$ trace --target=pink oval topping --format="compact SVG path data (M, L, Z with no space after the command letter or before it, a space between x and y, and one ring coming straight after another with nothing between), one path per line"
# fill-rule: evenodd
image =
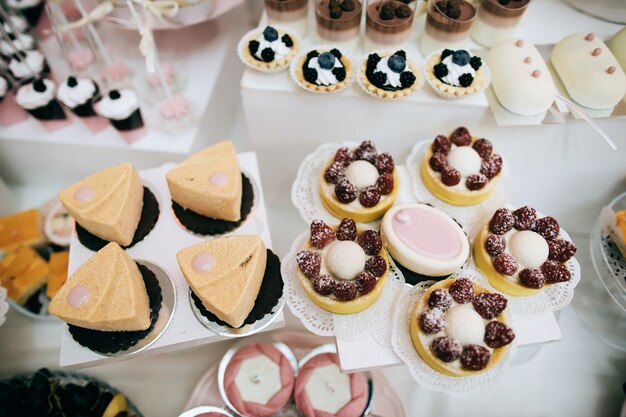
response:
M609 74L612 74L616 72L616 68L615 66L611 66L605 71Z
M593 33L589 33L585 36L585 40L589 41L593 41L595 38L595 34Z
M521 48L522 46L523 48L524 42L522 39L518 39L520 40L517 40L515 44L516 46Z
M86 186L82 187L81 187L74 193L74 198L79 201L88 201L92 199L94 194L94 190L90 187Z
M222 172L218 172L211 175L210 180L211 184L215 186L223 186L227 184L229 180L229 178L227 174Z
M82 285L78 285L70 290L67 297L67 301L70 306L75 307L79 307L86 303L90 297L90 292L88 288Z
M392 217L392 228L402 242L415 252L423 256L438 260L450 260L455 258L460 253L462 246L454 227L449 223L442 216L435 212L420 208L402 209Z
M209 272L215 264L215 258L212 254L208 253L201 253L194 258L192 262L192 266L197 272L204 273Z
M592 52L592 56L599 56L601 54L602 50L599 48L595 48Z
M537 78L541 76L541 71L539 70L534 70L531 75L533 76L531 77Z
M523 62L526 64L530 64L532 62L532 58L529 56L526 57L526 59L525 57Z

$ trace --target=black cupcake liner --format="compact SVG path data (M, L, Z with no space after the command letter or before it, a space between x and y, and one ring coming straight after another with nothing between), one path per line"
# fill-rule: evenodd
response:
M99 96L99 89L97 85L95 85L95 90L92 96L83 103L78 105L73 108L69 108L71 112L80 117L87 117L98 116L94 109L93 104L98 100Z
M280 260L271 250L267 249L267 261L262 283L254 305L251 311L241 327L252 324L261 319L268 314L272 313L283 293L283 287L284 285L280 269ZM195 306L206 319L219 325L231 328L233 327L221 320L215 315L207 310L198 296L192 290L191 295Z
M34 109L27 109L28 112L34 117L39 120L49 121L52 120L63 120L67 118L66 114L62 107L56 99L53 99L45 106Z
M127 131L136 129L140 128L144 126L144 124L140 110L138 107L131 115L124 119L120 120L108 119L115 128L120 131Z
M154 195L148 188L144 186L143 201L143 206L141 216L132 241L128 246L123 246L122 249L128 249L144 239L154 228L159 217L160 211L157 199ZM93 251L98 251L111 242L109 242L91 233L81 226L80 224L76 223L76 230L79 241L86 247Z
M207 217L185 208L172 200L172 208L176 217L182 226L193 233L201 235L220 235L231 231L237 228L244 222L251 212L254 201L254 191L250 181L242 172L242 197L240 213L240 220L235 222Z
M83 328L78 326L68 325L70 333L76 342L85 347L93 351L104 354L113 354L127 350L134 346L147 337L154 328L159 316L162 303L162 292L158 281L154 273L148 268L140 264L136 263L139 269L143 279L149 299L150 313L151 323L147 330L133 331L101 331Z

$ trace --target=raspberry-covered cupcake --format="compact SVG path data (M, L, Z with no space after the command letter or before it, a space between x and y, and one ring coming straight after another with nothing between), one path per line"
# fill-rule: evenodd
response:
M501 155L493 153L493 145L489 140L472 136L466 127L458 127L447 137L439 134L427 151L421 165L421 176L425 186L431 193L444 202L458 206L467 206L479 204L489 198L500 181L503 162Z
M313 220L310 229L310 238L296 256L297 264L297 275L306 294L320 308L335 314L352 314L360 312L371 306L381 295L387 278L389 267L388 257L378 232L371 230L360 230L352 219L344 218L338 226L330 227L320 220Z
M473 254L476 265L487 277L491 285L499 291L516 296L527 296L536 294L546 286L567 282L571 279L571 274L566 265L567 261L575 255L577 249L575 244L561 237L559 223L552 217L539 215L535 209L527 205L516 210L499 207L475 239Z
M254 30L245 35L240 42L238 47L238 51L240 58L244 64L252 68L265 72L279 72L287 68L296 55L300 47L297 37L291 33L282 29L271 26L267 26L262 30Z
M383 99L395 99L403 97L410 94L416 90L421 86L422 80L420 72L413 62L406 57L406 52L402 50L379 53L374 52L369 54L362 64L359 81L359 85L368 93L376 97Z
M479 56L472 56L467 50L456 50L444 49L433 53L426 58L425 67L425 73L426 79L435 92L439 95L445 98L457 98L473 94L483 90L489 85L491 77L489 69L486 67Z
M349 85L353 79L354 71L352 61L337 48L330 49L323 47L318 47L309 51L292 63L291 70L291 75L295 82L301 87L307 90L318 93L332 93L341 90Z
M381 218L384 214L395 202L399 187L399 177L392 156L388 153L379 153L372 141L364 141L357 148L351 149L347 147L340 148L335 155L326 165L321 174L320 193L325 208L338 218L348 217L360 223L367 223Z

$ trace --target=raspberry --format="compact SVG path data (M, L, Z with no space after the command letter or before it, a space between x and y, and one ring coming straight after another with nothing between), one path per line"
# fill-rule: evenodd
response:
M498 235L502 235L506 233L512 229L515 221L515 218L509 210L505 208L499 208L494 214L490 222L489 227L491 232Z
M571 275L568 269L561 263L552 260L548 260L541 266L541 270L546 280L546 284L553 284L557 283L566 282L571 279Z
M377 231L371 230L366 230L360 233L357 240L358 244L362 247L366 254L370 256L375 256L381 251L382 247L382 241Z
M380 174L389 173L393 173L395 165L392 157L389 153L385 152L378 155L375 160L375 166Z
M449 292L451 296L457 303L464 304L471 302L474 297L474 288L472 282L467 278L460 278L455 281L449 288Z
M533 230L538 233L547 240L555 239L559 235L560 229L559 225L556 219L548 216L537 220L535 227Z
M253 40L249 42L248 47L251 54L253 57L256 54L260 45L260 42L256 40Z
M472 138L467 128L463 127L459 127L453 131L450 137L451 142L458 146L468 146L472 143Z
M390 194L393 190L394 186L394 179L393 175L389 173L384 174L380 175L376 183L376 187L377 187L381 195L386 195Z
M470 175L466 180L466 186L469 190L473 191L478 190L484 188L488 180L487 179L484 175L480 174L476 175Z
M542 288L545 283L545 278L543 274L540 269L532 268L526 268L519 272L519 277L521 284L529 288L538 289Z
M341 162L334 162L329 165L325 172L324 178L328 182L334 184L338 183L344 176L344 172L345 168L344 164Z
M443 317L443 311L438 309L431 309L422 313L419 318L419 326L425 333L429 334L433 334L437 333L441 331L445 328L446 323Z
M496 270L500 273L504 275L511 276L517 271L518 265L516 259L512 256L506 253L502 253L496 257L493 261L494 266Z
M448 154L451 148L451 142L447 137L442 135L438 135L434 140L432 146L432 151L435 153L442 153L446 155Z
M485 242L485 248L488 254L492 256L497 256L504 252L506 248L506 240L501 236L492 234L488 236Z
M441 153L434 153L431 157L429 161L429 164L432 169L437 172L442 172L442 171L446 166L447 168L447 158L445 154Z
M340 223L336 230L336 236L338 240L343 241L354 241L357 236L357 229L356 224L353 219L347 218L343 218Z
M475 309L484 319L490 320L499 316L506 308L508 301L504 296L496 293L482 293L475 296L472 302Z
M452 303L452 298L449 292L443 289L438 289L433 291L430 295L428 300L428 304L430 308L437 308L443 311L443 312L447 311L450 307Z
M513 214L515 220L514 223L514 227L518 230L530 230L534 228L536 223L536 210L529 206L524 206L514 211Z
M336 283L335 291L334 293L337 299L341 301L349 301L355 299L358 291L357 286L354 282L350 281L341 281Z
M336 67L331 70L332 74L334 75L338 82L344 81L345 80L347 75L346 72L345 68L340 67Z
M354 153L347 147L342 147L337 150L337 151L334 158L334 161L343 163L346 166L350 164L354 159Z
M321 256L319 253L310 251L300 251L296 256L297 263L302 273L309 278L312 279L316 278L320 274L321 260Z
M358 191L356 187L352 184L348 178L343 178L335 187L335 195L339 202L344 204L348 204L356 199Z
M515 339L515 335L512 329L505 324L498 321L493 321L488 323L485 330L484 340L487 345L493 349L500 348L509 344Z
M475 151L484 159L490 156L492 152L493 147L490 141L486 139L482 138L474 142L472 146Z
M372 141L363 141L355 151L355 160L365 160L373 164L374 164L376 159L377 153L375 146Z
M387 269L387 264L384 258L380 256L376 255L368 260L365 265L365 270L371 273L374 277L379 277L383 276Z
M324 247L335 239L335 234L331 227L327 225L321 220L314 220L311 224L310 229L311 241L314 247L318 249L323 249Z
M321 275L316 278L313 283L314 290L321 295L325 296L329 296L335 292L336 284L335 279L328 275Z
M549 257L548 259L557 261L562 263L568 261L576 252L577 248L572 242L561 239L556 240L552 240L548 241L549 251Z
M274 51L270 48L264 48L261 52L261 56L264 62L270 62L274 60L275 56L275 55Z
M492 154L492 155L484 159L481 165L480 173L484 175L489 179L491 179L498 175L501 171L503 162L501 156L497 154Z
M463 348L462 348L461 344L454 339L450 337L445 336L434 339L431 345L431 349L433 353L436 357L444 362L448 363L452 362L456 360L461 356Z
M376 206L380 200L381 194L379 190L375 184L374 186L370 186L365 188L361 190L359 197L359 201L363 207L370 208Z
M490 354L487 348L477 345L468 345L463 348L463 351L461 357L461 363L464 368L470 370L478 371L484 369L487 365L490 359Z
M452 186L456 185L460 182L461 178L460 172L451 167L447 166L441 171L441 178L443 183L448 186Z
M376 285L377 281L375 276L369 272L364 271L356 277L356 282L357 288L360 293L364 295L369 293L373 290Z

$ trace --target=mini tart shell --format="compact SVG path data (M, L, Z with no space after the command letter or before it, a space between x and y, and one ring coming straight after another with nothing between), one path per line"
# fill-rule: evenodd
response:
M340 219L345 218L350 218L359 223L368 223L380 219L394 204L399 190L400 180L398 170L394 168L393 176L394 180L394 186L391 193L381 197L386 197L383 202L379 202L376 206L369 208L354 208L349 206L349 204L344 204L338 201L334 193L334 189L330 191L323 185L327 183L324 177L326 170L332 163L335 159L331 159L324 167L321 174L320 193L321 199L324 206L332 215Z
M368 93L384 100L393 100L407 96L421 87L423 80L421 73L411 60L407 58L406 61L407 65L416 78L414 84L410 87L394 91L390 91L377 87L368 80L366 73L369 54L367 54L361 66L359 85ZM395 51L378 54L382 58L393 55Z
M365 295L361 295L354 299L349 301L342 301L326 296L321 295L315 291L312 281L303 274L298 266L296 266L297 274L303 289L307 295L318 307L335 314L345 315L358 313L370 307L380 296L384 288L389 271L389 256L384 248L377 254L385 260L387 264L387 268L385 272L382 276L377 278L377 282L372 291ZM303 252L309 250L318 251L311 243L310 238L302 248ZM358 229L359 234L364 230ZM335 226L332 230L336 230Z
M486 64L483 61L483 65L478 69L471 85L467 87L462 87L452 86L444 83L435 76L434 71L434 66L441 62L441 52L437 52L430 55L424 65L425 71L425 76L430 85L441 94L451 98L461 97L473 94L482 90L490 83L490 76L485 69Z
M307 59L308 52L315 50L320 53L330 52L330 49L321 48L323 49L314 48L301 55L295 63L295 67L293 70L293 74L300 85L304 88L311 91L319 93L331 93L343 89L352 81L354 74L353 65L351 61L343 52L340 61L343 65L346 72L346 78L342 81L336 84L327 86L310 83L304 78L303 71L303 66Z
M419 335L423 332L418 324L420 314L428 308L428 300L432 292L438 289L448 289L457 279L451 278L439 282L431 286L422 296L415 305L412 311L410 321L410 334L413 346L424 362L434 370L445 375L456 377L462 377L475 375L486 372L502 360L506 352L508 345L501 348L493 349L489 362L485 368L479 371L466 370L462 368L458 369L439 359L434 355L429 346L424 345ZM486 293L492 293L489 290L473 282L475 294ZM508 324L503 312L493 320Z
M292 50L284 57L270 62L258 61L250 52L248 46L250 41L254 40L258 37L264 34L258 30L246 35L240 44L239 48L239 52L242 59L249 66L256 69L267 72L277 72L287 68L298 52L300 48L299 40L295 35L290 32L272 26L278 31L280 37L287 33L293 41L293 45L290 49Z
M479 204L488 199L496 188L502 176L502 172L490 179L482 189L473 191L466 188L460 189L455 189L444 184L441 179L439 173L433 170L430 166L429 161L433 154L432 145L430 145L427 150L420 170L422 179L427 189L439 199L449 204L457 206L470 206ZM472 144L480 138L472 136Z

